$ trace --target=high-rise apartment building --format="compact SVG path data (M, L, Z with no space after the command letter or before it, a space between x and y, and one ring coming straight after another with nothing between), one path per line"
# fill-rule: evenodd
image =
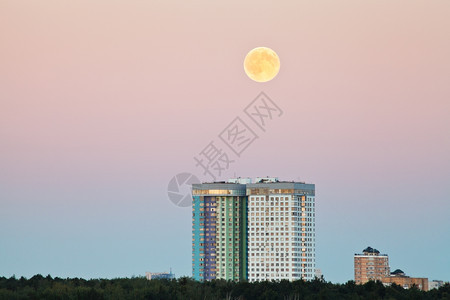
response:
M385 277L389 276L390 272L389 262L387 254L382 254L376 249L370 247L365 248L362 254L354 254L354 272L355 280L356 284L364 284L370 280L377 281L381 281Z
M315 265L315 196L314 185L294 182L279 182L270 179L247 185L248 207L248 280L253 281L286 279L291 280L305 279L310 280L314 279Z
M296 182L281 182L274 178L257 178L255 183L250 183L249 179L241 180L232 179L227 182L193 184L193 259L193 277L198 280L218 279L259 281L266 280L294 280L301 279L310 280L314 278L315 264L315 185Z
M209 280L216 279L235 280L246 279L247 274L246 267L246 211L247 207L246 186L238 183L226 183L214 183L194 184L192 188L193 200L193 223L192 244L193 252L192 256L193 276L195 280Z

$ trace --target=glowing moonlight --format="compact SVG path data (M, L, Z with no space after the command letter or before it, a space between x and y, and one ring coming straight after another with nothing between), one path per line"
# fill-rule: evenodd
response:
M264 47L259 47L250 51L246 56L244 62L244 69L247 75L253 80L257 82L266 82L271 80L278 74L280 67L280 61L278 56L272 49Z

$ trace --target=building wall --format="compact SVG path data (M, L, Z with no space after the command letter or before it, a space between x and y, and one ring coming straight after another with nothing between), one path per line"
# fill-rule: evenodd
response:
M428 281L428 290L435 289L437 289L444 285L444 282L440 280L431 280L433 281Z
M355 280L356 284L363 284L371 280L377 280L381 281L382 279L390 274L388 256L386 255L366 255L363 254L359 255L354 255L354 270Z
M426 278L416 278L405 276L389 276L384 278L383 277L382 282L387 285L390 285L394 283L403 287L404 288L410 288L414 286L414 285L419 289L424 291L428 291L428 279Z
M158 273L146 272L146 277L148 280L157 279L173 279L175 278L175 274L171 273L163 272Z
M193 185L193 212L192 267L194 279L202 281L205 280L222 279L229 280L242 280L247 278L245 261L246 253L246 227L245 218L241 217L246 214L246 205L245 186L240 184L227 184L215 183L213 184L199 184Z
M216 214L215 210L216 204L216 197L212 196L204 196L204 216L205 214L204 222L204 230L205 238L204 249L205 247L204 273L203 280L209 280L216 279Z
M242 217L242 210L245 209L246 203L246 197L233 196L235 197L216 197L217 227L216 245L217 249L216 264L216 279L237 280L246 279L246 273L242 273L242 259L245 258L245 242L242 241L241 236L245 239L245 226Z
M240 237L240 278L246 280L248 279L248 270L247 266L248 260L247 250L248 228L248 214L247 216L248 208L248 196L244 197L241 197L241 203L240 220L242 225L239 237Z
M295 187L300 188L299 184L272 183L248 185L247 189L248 199L248 281L275 280L297 280L303 278L307 280L314 280L315 262L315 214L314 191L311 185L302 188L310 188L310 195L295 193Z
M192 272L194 280L203 280L204 258L204 215L203 196L193 196L192 215L193 213L192 222Z

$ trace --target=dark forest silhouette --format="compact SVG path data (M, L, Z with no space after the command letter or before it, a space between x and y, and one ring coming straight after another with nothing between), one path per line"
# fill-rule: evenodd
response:
M416 288L406 289L396 285L386 287L380 282L370 282L363 285L356 285L353 280L343 284L335 284L319 279L307 282L301 280L293 282L286 281L249 283L245 282L234 282L219 280L208 282L198 282L186 277L172 280L148 280L144 277L108 279L92 279L88 280L77 278L62 279L57 277L36 275L29 279L12 277L10 278L0 277L0 299L137 299L200 299L204 300L215 299L234 299L247 300L251 299L284 300L323 299L441 299L450 299L450 284L424 293Z

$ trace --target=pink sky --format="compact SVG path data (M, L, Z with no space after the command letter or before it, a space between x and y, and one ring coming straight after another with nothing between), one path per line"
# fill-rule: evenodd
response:
M415 276L434 276L450 281L450 275L438 257L419 263L413 261L424 249L450 246L437 237L450 236L448 219L450 184L450 3L445 1L255 1L21 1L0 1L0 232L9 246L0 250L0 264L5 266L3 276L42 273L61 273L70 276L127 276L175 264L181 275L190 273L190 210L174 207L166 198L166 187L170 177L181 171L197 172L192 158L223 130L260 91L265 91L285 112L243 155L230 173L242 176L276 176L288 180L299 178L316 184L318 208L318 265L328 280L344 281L352 278L351 255L370 245L384 252L390 252L396 266ZM120 222L125 241L142 218L149 220L140 224L145 241L133 236L135 248L142 252L126 266L105 268L111 263L106 257L94 270L69 264L60 270L44 259L43 267L34 262L39 258L18 265L6 262L22 260L17 248L28 243L29 236L38 237L40 249L45 253L46 243L66 241L61 232L42 236L17 225L65 227L69 235L79 235L79 243L84 245L83 230L74 225L81 219L91 225ZM256 83L246 77L242 65L248 50L264 45L275 50L281 59L280 73L272 82ZM154 240L161 236L184 240L183 248L176 251L168 246L155 247ZM157 223L169 219L183 230L154 232ZM398 232L388 229L394 217L409 225L410 231ZM100 252L123 241L120 236L107 242L100 240L96 249ZM336 263L325 254L330 246L348 260ZM381 225L371 228L369 237L358 227L366 221ZM400 255L405 245L418 248L405 258ZM175 255L179 260L148 258L149 250L154 256ZM74 261L97 261L87 253ZM113 250L110 259L114 262L121 255ZM443 250L434 256L448 259ZM63 250L55 246L53 257ZM420 241L414 232L427 237Z

